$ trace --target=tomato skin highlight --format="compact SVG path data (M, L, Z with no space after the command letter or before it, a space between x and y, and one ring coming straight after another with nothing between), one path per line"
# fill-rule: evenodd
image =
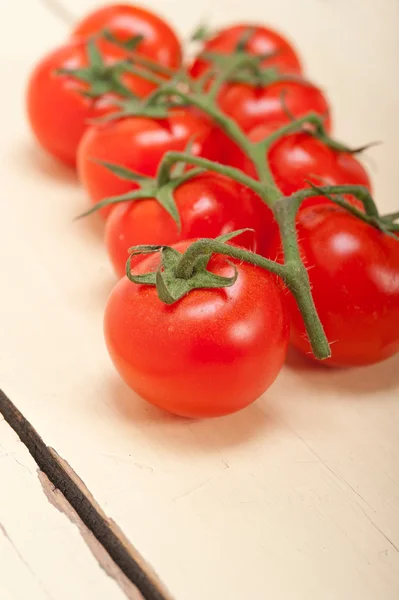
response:
M194 290L173 305L162 304L154 287L133 284L125 277L118 282L107 303L104 320L105 341L114 365L123 379L136 393L149 402L177 415L194 418L215 417L235 412L254 402L275 380L285 359L288 344L289 328L283 293L275 277L262 269L232 260L240 273L236 282L231 288ZM213 256L209 265L210 270L224 276L232 276L232 266L227 263L225 257ZM137 273L158 268L159 256L152 256L138 264ZM186 241L174 246L183 252L192 242Z
M124 42L137 35L142 35L144 39L139 44L136 49L137 53L147 57L164 67L176 68L180 66L182 57L181 45L174 31L161 17L141 7L124 4L117 4L104 7L92 12L79 22L72 33L72 37L84 40L105 29L111 33L120 41ZM101 48L108 49L115 46L103 40L100 44ZM126 51L118 50L121 55L126 55Z
M325 97L318 88L299 78L297 82L284 82L274 83L258 88L248 84L228 83L223 86L218 97L218 103L221 110L236 121L246 133L265 123L278 122L279 127L290 122L289 114L296 118L303 116L312 111L325 117L325 127L328 132L331 128L329 113L329 106Z
M300 74L302 69L299 59L293 48L285 38L275 31L267 27L258 25L246 24L239 24L237 25L228 27L221 30L213 37L209 40L205 41L203 48L203 52L213 52L223 54L229 54L233 53L237 45L250 27L253 31L253 34L248 41L246 49L250 54L259 55L270 54L275 52L276 54L262 62L262 67L274 67L283 73L293 73ZM198 56L191 66L190 72L193 77L197 78L204 74L210 67L210 62Z
M244 228L252 228L255 232L246 232L234 239L234 243L250 250L259 252L270 243L269 239L272 235L268 229L272 217L271 212L252 191L223 176L208 172L199 175L179 186L173 195L181 218L181 231L172 218L154 198L120 204L113 209L106 222L105 241L108 253L116 273L120 278L124 275L128 251L131 246L143 244L172 245L181 240L206 237L211 238ZM136 256L132 266L143 260L143 256Z
M321 363L335 367L349 367L375 364L399 352L399 242L353 216L343 209L330 205L320 205L307 208L299 212L297 227L301 255L308 270L315 305L331 346L332 357ZM313 358L301 315L292 295L288 293L288 304L291 321L291 342L300 351ZM282 260L282 250L276 237L271 254Z
M56 70L66 68L71 69L84 68L88 66L87 48L84 42L73 42L58 48L47 55L37 64L30 77L27 90L26 101L27 112L31 128L37 140L42 147L56 158L71 166L75 166L77 149L82 137L88 126L89 121L115 110L114 102L117 96L109 94L97 99L90 99L82 94L87 86L83 83L68 75L57 75ZM141 78L130 74L126 74L121 77L125 85L138 96L143 97L147 95L154 89L154 85L147 82ZM106 64L112 64L118 60L114 53L102 54Z
M221 150L215 142L213 137L216 133L211 122L202 118L195 112L185 109L172 109L167 119L158 120L145 117L130 117L89 128L82 140L78 153L78 175L93 204L111 196L118 195L131 191L137 187L134 182L121 179L102 166L92 160L99 159L127 167L141 174L154 177L160 162L167 151L185 151L192 141L191 153L211 159L217 159ZM100 211L105 218L109 215L113 207L106 207Z

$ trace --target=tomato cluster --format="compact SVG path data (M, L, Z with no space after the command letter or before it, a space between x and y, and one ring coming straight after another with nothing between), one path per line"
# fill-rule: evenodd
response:
M299 258L308 271L314 304L332 350L324 364L343 367L373 364L399 351L399 244L392 234L393 221L373 220L357 194L332 197L319 190L320 186L361 186L366 192L372 188L367 172L351 151L330 139L332 124L328 100L318 87L305 78L295 48L277 32L261 25L239 24L202 39L200 51L191 63L185 65L181 43L171 27L160 17L143 8L119 4L94 11L78 24L65 44L45 57L32 72L27 91L27 111L32 130L41 146L58 159L75 168L94 209L105 219L105 244L119 280L105 310L105 339L113 362L126 383L147 401L180 415L192 417L218 416L239 410L257 399L272 383L283 366L289 342L306 355L312 356L309 334L294 296L296 285L264 269L256 255L284 264L287 250L275 204L317 185L317 192L301 202L296 217ZM184 280L178 268L180 257L196 247L196 240L220 238L238 230L244 230L226 243L245 250L228 261L219 253L199 256L187 278L191 290L175 302L162 301L158 287L172 285L161 250L166 247L176 287ZM264 173L247 149L247 144L264 144ZM258 186L266 180L273 187L274 201ZM165 177L168 156L180 166ZM154 101L167 86L172 87L162 102ZM126 267L130 247L146 246L133 252ZM144 257L150 245L160 252ZM304 125L294 130L290 127L303 119ZM189 157L184 165L176 152ZM198 101L190 103L191 91Z

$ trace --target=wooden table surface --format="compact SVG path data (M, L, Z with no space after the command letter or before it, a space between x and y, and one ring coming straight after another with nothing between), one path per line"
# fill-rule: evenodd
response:
M195 422L174 418L145 404L120 381L103 346L102 325L103 306L115 280L102 244L102 223L95 218L73 223L71 219L87 205L73 173L52 161L34 146L24 116L24 88L30 68L41 55L64 39L69 28L39 0L3 0L0 4L0 71L2 75L0 149L0 274L0 386L23 417L0 395L0 406L10 424L0 415L0 600L168 598L152 568L176 600L245 600L251 598L286 600L395 600L399 595L399 357L371 368L336 371L317 369L293 354L273 387L259 401L245 411L223 419ZM213 23L255 19L267 21L296 41L310 76L330 94L336 134L353 145L376 140L385 142L366 153L380 207L390 211L398 207L397 181L399 144L399 82L397 71L399 52L399 1L393 0L282 0L278 2L222 0L193 3L180 0L159 0L150 4L173 21L182 35L188 35L198 21L213 16ZM78 15L95 5L95 1L69 0L69 10Z

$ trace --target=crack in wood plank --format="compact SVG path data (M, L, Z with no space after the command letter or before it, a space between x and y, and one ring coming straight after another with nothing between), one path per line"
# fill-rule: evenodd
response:
M0 521L0 531L4 536L9 543L20 560L32 576L37 582L42 590L49 599L52 600L52 597L48 591L44 586L41 580L37 577L36 573L32 570L30 566L8 533L4 525Z
M115 564L126 577L137 589L141 593L143 600L172 600L170 595L154 572L144 560L119 528L116 523L109 519L96 502L83 482L63 458L59 456L56 451L47 446L35 429L15 406L2 390L0 390L0 412L6 421L25 445L40 469L44 473L48 480L46 491L52 490L52 499L58 489L89 532L91 532Z
M303 443L309 450L328 471L337 479L341 481L358 497L375 513L376 511L350 483L343 477L334 471L311 446L306 440L295 431L291 428L289 428ZM399 548L388 536L380 527L378 527L371 517L360 503L356 499L355 501L357 506L358 506L374 528L381 534L395 551L399 553Z
M55 488L43 471L37 469L38 477L45 495L52 506L65 515L73 525L77 526L81 534L83 539L97 561L100 567L105 571L107 575L114 579L129 600L143 600L143 596L126 576L119 568L93 534L82 521L77 513L66 499L59 489Z

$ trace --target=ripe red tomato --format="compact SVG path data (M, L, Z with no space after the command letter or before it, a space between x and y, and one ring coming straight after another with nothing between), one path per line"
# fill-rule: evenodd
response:
M247 43L246 49L250 54L261 55L275 53L275 55L263 61L262 66L278 68L280 72L301 73L301 67L299 59L291 45L278 33L266 27L257 25L245 24L240 24L223 29L213 37L205 42L203 48L203 52L213 52L221 54L232 54L248 29L252 29L253 33ZM190 71L191 75L195 78L199 77L210 67L210 63L205 59L198 57L191 66Z
M172 109L167 119L158 120L144 117L131 117L91 127L84 136L78 152L78 174L94 205L106 197L122 194L136 188L134 182L120 179L103 166L94 162L93 158L107 161L124 166L144 175L155 176L158 166L166 152L171 150L184 151L192 141L191 153L215 160L222 150L214 141L214 129L212 123L195 112L188 109ZM101 214L105 217L110 213L112 206L101 210Z
M301 254L308 271L315 305L331 346L332 357L322 363L332 366L343 367L374 364L399 352L399 242L353 216L343 209L330 205L320 205L300 211L297 225ZM301 315L292 296L288 293L291 322L291 338L293 345L307 355L312 356ZM277 236L271 253L281 258L281 251Z
M105 234L106 245L111 261L118 276L124 276L129 247L142 244L172 245L181 240L206 237L211 238L244 228L252 228L255 232L247 232L234 239L234 243L251 250L261 252L269 237L268 224L272 218L270 211L254 193L236 182L221 175L210 173L203 173L180 185L173 194L181 219L181 227L180 231L173 219L155 199L149 199L120 204L115 207L107 220ZM140 261L144 257L137 257L136 263Z
M277 186L281 191L283 195L287 196L299 190L309 186L308 181L320 186L325 185L363 185L371 190L371 184L367 172L354 155L334 150L313 136L307 133L299 133L281 138L275 142L269 150L268 157L271 170ZM236 148L231 156L230 162L252 176L256 176L253 164ZM264 125L256 128L251 132L249 137L254 141L259 141L271 133L273 125ZM300 208L331 202L324 197L314 197L304 201ZM357 207L362 208L361 202L349 195L345 198Z
M138 6L118 4L104 7L92 12L77 24L72 34L75 37L85 39L106 29L120 41L124 42L140 34L144 38L136 48L137 52L166 67L176 68L181 65L182 52L180 43L175 33L163 19L155 14ZM102 47L109 49L107 42L101 41Z
M311 112L326 116L325 127L330 131L329 106L323 94L318 88L299 78L297 82L285 82L275 83L261 87L255 87L247 84L229 83L223 86L218 97L218 103L223 112L235 120L245 132L249 132L256 127L265 123L278 122L279 127L290 121L287 111L297 118Z
M238 271L238 279L233 286L222 289L202 289L193 291L173 305L167 305L161 302L154 287L133 284L125 277L120 280L111 294L105 310L104 328L107 347L116 368L123 379L136 393L149 402L178 415L196 418L221 416L241 409L255 401L275 380L285 359L289 334L289 326L280 283L269 272L245 263L232 260ZM231 276L233 270L224 257L217 255L210 260L209 269L220 276ZM135 270L142 273L157 269L160 256L154 255L142 261ZM192 242L185 240L174 247L183 252Z
M28 85L26 102L28 115L31 127L36 138L43 148L60 160L70 165L75 165L77 148L90 119L99 117L113 110L114 95L108 94L96 99L87 98L82 94L87 88L87 84L68 75L57 75L56 70L61 69L79 69L88 67L87 43L75 42L61 47L52 52L42 59L32 73ZM122 77L123 83L133 92L142 98L154 89L154 85L134 75L125 73ZM117 61L117 56L103 53L103 58L106 64L111 65Z
M334 150L315 137L307 133L299 133L283 137L276 141L269 150L268 159L276 184L284 195L289 195L307 186L307 179L317 185L330 185L353 184L363 185L371 189L371 184L367 172L354 155ZM265 138L272 132L269 125L256 127L249 136L252 141L258 141ZM242 155L234 161L248 174L255 176L255 170L252 164Z
M354 155L333 150L316 138L306 133L302 133L286 137L274 143L269 153L269 161L277 185L286 196L306 186L306 179L318 185L358 184L370 188L370 180L364 168Z

